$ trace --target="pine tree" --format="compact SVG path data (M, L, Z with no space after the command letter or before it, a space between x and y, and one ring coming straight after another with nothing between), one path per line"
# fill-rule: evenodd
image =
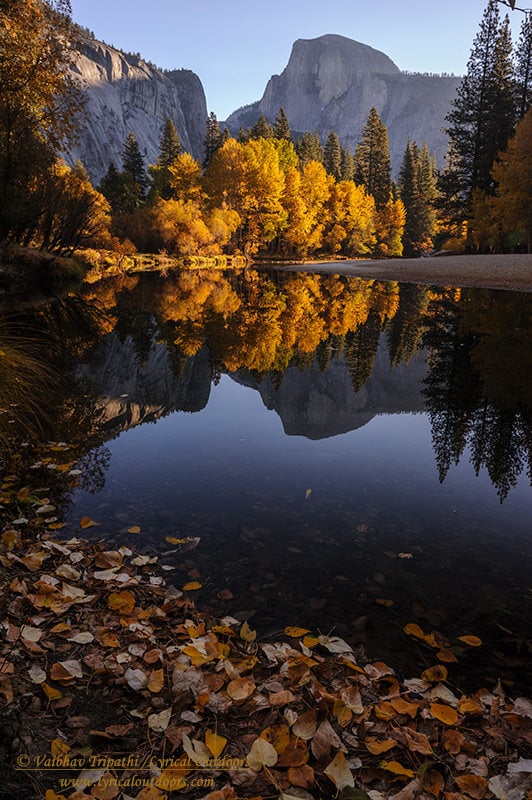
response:
M284 139L291 140L291 133L289 123L285 111L281 106L277 115L273 128L273 134L274 138L280 139Z
M307 131L303 134L302 138L297 141L296 145L296 149L300 162L300 166L302 167L310 161L316 161L321 163L323 160L323 151L319 135L317 131L313 134Z
M342 152L340 142L336 132L330 132L324 149L324 155L323 155L325 170L337 180L341 180L342 166Z
M522 24L519 41L517 49L517 60L515 73L517 94L517 108L519 119L523 118L529 108L532 104L532 12L528 12L525 16Z
M388 133L385 125L381 120L376 109L372 107L354 155L355 166L354 171L354 179L357 184L363 184L369 194L373 195L377 208L381 208L389 201L391 188L390 173L390 159Z
M211 112L206 124L206 132L203 144L204 144L204 160L202 165L204 170L208 168L213 156L223 143L223 138L215 112Z
M270 125L264 116L265 115L261 115L251 130L251 139L272 138L272 129Z
M134 200L132 199L134 207L142 205L146 195L146 190L149 182L138 143L132 131L127 137L122 150L122 160L124 172L130 175L134 188Z
M420 255L432 247L435 227L435 213L433 207L436 197L436 183L435 168L425 142L420 152L416 143L409 140L405 152L400 172L399 181L400 196L405 206L406 218L403 240L404 255L408 257Z
M345 181L345 180L352 181L354 177L354 158L349 145L347 145L346 148L342 148L341 169L341 179Z
M511 134L515 120L511 54L511 40L507 18L501 25L497 0L489 0L468 62L467 73L460 86L450 112L446 118L449 126L446 131L450 139L455 176L450 176L450 184L460 184L460 198L465 214L469 213L473 189L478 188L490 194L496 189L491 174L491 168L499 150L503 147Z
M159 154L157 161L158 166L165 167L169 167L181 153L181 143L175 125L169 116L165 123L160 141Z

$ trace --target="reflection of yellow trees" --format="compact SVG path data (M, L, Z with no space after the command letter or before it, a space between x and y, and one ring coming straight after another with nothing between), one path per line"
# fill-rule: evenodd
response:
M229 371L245 368L259 373L284 370L296 355L313 354L319 346L333 335L341 338L365 324L371 314L383 324L397 313L399 301L398 284L300 273L271 278L252 270L230 274L214 270L176 272L163 282L155 276L128 284L122 280L92 287L90 297L104 305L149 310L164 329L164 341L179 348L186 355L194 355L206 342L210 347L214 362Z

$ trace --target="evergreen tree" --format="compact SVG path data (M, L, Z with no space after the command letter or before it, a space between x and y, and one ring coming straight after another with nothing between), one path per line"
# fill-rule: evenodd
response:
M289 123L285 111L281 106L277 115L273 128L273 134L274 138L280 139L284 139L291 140L291 133Z
M265 115L261 115L251 130L251 139L272 138L272 129L270 125L264 116Z
M303 134L302 138L297 141L296 145L296 149L300 162L300 166L303 167L310 161L316 161L321 163L323 160L323 151L319 135L317 131L313 134L307 131Z
M517 58L515 76L516 80L517 98L517 108L519 119L523 118L529 108L532 104L532 12L528 12L525 16L522 24L519 41L517 49Z
M207 169L216 151L220 148L223 143L223 138L215 112L211 112L206 124L206 132L203 144L204 144L204 153L203 170Z
M181 145L178 133L172 120L168 117L164 126L160 143L159 154L157 161L157 165L163 167L169 167L181 153Z
M106 198L115 214L122 214L131 211L135 208L136 194L133 180L131 174L124 172L119 172L114 163L111 163L97 190Z
M436 197L436 183L435 168L425 142L420 152L416 143L409 140L404 156L400 172L400 196L405 206L406 218L403 239L404 255L408 257L420 255L432 247L435 228L435 219L434 204Z
M377 209L382 208L389 200L391 191L390 170L390 159L388 133L385 125L381 120L376 109L372 107L354 155L354 178L356 183L364 185L368 193L374 196Z
M473 191L476 187L492 195L495 187L491 174L492 164L512 133L515 117L511 54L511 40L507 18L501 25L497 0L489 0L468 62L467 73L462 81L450 112L446 118L449 126L446 131L450 139L453 161L451 169L456 173L448 177L452 186L459 184L459 197L465 216L469 213Z
M130 204L133 208L142 205L146 195L146 190L149 182L138 143L132 131L127 137L123 147L122 156L123 170L130 176L133 186L133 190Z
M345 181L352 181L354 177L354 158L349 145L347 145L345 149L342 147L341 168L341 179Z
M323 156L325 169L327 170L328 174L332 175L337 181L341 179L342 165L342 152L340 142L336 132L330 132L324 149L324 154Z

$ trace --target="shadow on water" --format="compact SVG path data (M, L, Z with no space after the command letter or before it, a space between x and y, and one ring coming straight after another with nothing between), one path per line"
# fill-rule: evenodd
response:
M251 621L263 634L294 624L334 631L407 672L412 670L412 644L406 644L402 626L412 621L446 636L459 661L449 667L468 686L504 679L526 689L530 641L530 488L532 452L532 355L530 349L532 294L419 286L315 274L205 271L122 277L85 287L81 294L17 312L0 348L3 383L0 420L3 445L29 438L67 441L83 475L69 488L51 487L70 536L84 514L102 523L89 531L112 542L131 543L128 527L138 524L143 531L134 544L156 551L176 586L200 578L199 602L221 616L228 613ZM182 535L202 537L195 551L183 552L171 542ZM477 652L469 651L456 637L473 632L486 642ZM419 664L429 663L436 656L419 649ZM18 334L31 329L31 343Z

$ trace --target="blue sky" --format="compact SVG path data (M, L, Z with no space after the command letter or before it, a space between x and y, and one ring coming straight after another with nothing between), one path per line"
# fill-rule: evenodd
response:
M74 21L91 29L97 37L124 50L141 53L143 57L166 69L182 68L193 69L201 79L206 93L208 110L214 111L220 121L240 106L261 98L269 76L282 72L288 60L293 42L299 38L312 38L328 33L340 34L367 44L386 53L403 70L463 74L487 0L224 0L109 0L71 0ZM514 34L518 34L522 14L510 12Z

